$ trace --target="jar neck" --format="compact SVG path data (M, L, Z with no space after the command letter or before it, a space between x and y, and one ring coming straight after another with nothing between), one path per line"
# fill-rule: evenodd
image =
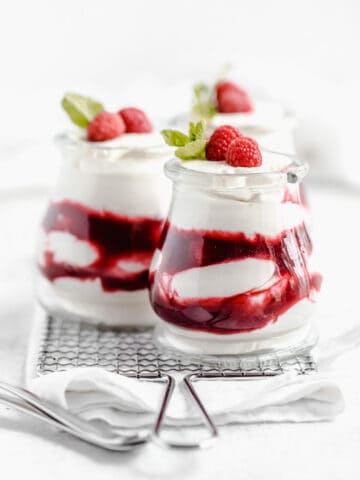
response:
M255 194L286 190L288 188L295 189L301 182L305 176L308 170L307 164L293 161L283 169L278 171L254 170L254 174L250 170L244 173L244 168L239 174L234 168L230 172L222 173L216 173L209 171L202 171L190 169L185 167L179 159L172 159L165 164L165 174L173 181L175 190L184 190L189 189L194 190L214 192L236 192L238 193L245 192L247 196L249 193Z
M60 151L63 163L66 168L78 169L87 173L103 175L157 175L162 174L162 170L165 162L171 158L172 151L164 145L158 144L153 139L153 143L147 143L138 139L139 135L121 146L117 143L107 142L89 142L81 135L75 132L70 132L59 135L55 137L55 143Z

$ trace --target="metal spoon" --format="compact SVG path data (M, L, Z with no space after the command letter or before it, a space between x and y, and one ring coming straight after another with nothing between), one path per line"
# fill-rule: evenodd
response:
M31 415L47 423L71 434L89 443L97 445L107 449L118 451L126 451L142 445L148 441L150 437L150 433L146 432L142 432L132 435L122 435L118 432L116 432L106 425L94 425L93 423L86 421L62 408L38 397L32 393L20 387L14 386L0 381L0 403L6 406Z

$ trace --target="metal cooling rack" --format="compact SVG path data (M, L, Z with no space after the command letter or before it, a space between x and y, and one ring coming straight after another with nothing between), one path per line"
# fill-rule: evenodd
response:
M238 380L278 375L287 371L293 371L299 374L308 374L317 370L312 356L308 353L295 353L287 358L271 355L260 355L256 357L231 357L225 362L193 357L188 358L169 352L160 351L154 342L152 329L131 329L113 330L89 324L76 322L47 316L36 370L38 375L44 375L77 367L100 367L108 371L149 381L156 381L165 383L165 391L153 430L153 437L159 442L168 447L195 448L209 444L209 441L218 436L218 430L207 411L194 386L194 382L224 379ZM188 443L164 439L161 434L166 413L175 385L174 376L180 376L201 414L202 419L209 431L208 437Z

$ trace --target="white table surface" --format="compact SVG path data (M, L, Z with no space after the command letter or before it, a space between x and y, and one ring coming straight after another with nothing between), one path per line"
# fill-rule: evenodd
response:
M136 452L123 454L110 453L83 443L65 434L56 432L29 418L0 406L0 466L1 478L28 478L40 480L73 479L85 475L87 480L130 479L216 479L302 479L357 479L360 474L360 381L360 353L354 351L337 367L345 375L343 385L347 410L333 422L317 424L268 424L238 425L221 428L221 437L215 448L202 451L167 451L151 444ZM37 226L45 200L45 188L31 188L13 191L0 189L0 315L1 319L0 342L0 379L15 383L23 382L23 372L34 307L32 283L32 260ZM309 190L315 228L313 235L317 248L320 264L326 279L323 290L320 320L320 329L323 336L333 334L359 320L357 313L357 300L360 295L358 273L360 264L359 233L360 194L349 189L342 192L335 187Z

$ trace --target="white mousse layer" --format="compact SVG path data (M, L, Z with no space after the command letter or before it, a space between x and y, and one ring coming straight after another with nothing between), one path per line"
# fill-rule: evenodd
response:
M107 302L113 303L124 302L125 299L127 302L132 303L142 296L142 292L146 290L129 291L104 292L100 279L79 279L67 277L56 279L53 283L55 289L68 297L76 298L80 301L91 301L91 303L98 303Z
M66 263L78 267L84 267L90 265L97 259L98 255L97 251L86 242L78 240L76 237L66 232L50 232L47 237L46 244L46 250L53 253L55 262Z
M139 273L147 269L146 268L143 263L132 261L120 261L116 264L120 267L119 268L127 272L132 273Z
M66 318L77 320L82 319L88 322L99 324L100 323L116 327L123 326L148 326L153 325L158 320L151 307L149 302L147 289L131 292L104 292L101 285L100 280L87 280L85 281L68 278L57 279L54 283L50 283L46 278L40 278L38 282L38 294L40 302L48 311L62 315L66 314Z
M269 101L258 101L254 103L254 109L252 112L226 113L217 113L210 121L211 126L217 127L225 124L232 125L240 129L244 128L248 128L266 131L272 131L278 127L284 121L285 113L283 107L277 103Z
M150 134L126 134L113 141L97 143L78 141L75 148L69 152L63 164L53 197L54 201L70 200L101 211L104 210L127 216L144 216L158 219L165 217L170 199L171 189L171 183L163 176L163 168L165 161L171 157L172 149L161 146L163 142L159 133Z
M176 197L174 202L170 220L172 224L182 229L191 230L222 231L226 232L241 233L251 238L258 234L270 237L275 237L285 230L290 229L301 224L304 219L304 210L300 205L289 202L284 203L259 201L244 201L224 195L218 192L192 191L176 191Z
M243 174L266 173L277 172L282 170L291 164L293 158L286 155L276 154L262 150L262 165L258 167L234 167L228 164L224 161L193 160L191 160L182 162L182 166L187 169L205 173L238 175Z
M259 288L271 279L275 271L275 266L272 261L249 258L246 259L202 267L189 269L174 275L171 286L174 291L183 299L192 298L200 298L229 297L246 292L253 289Z

